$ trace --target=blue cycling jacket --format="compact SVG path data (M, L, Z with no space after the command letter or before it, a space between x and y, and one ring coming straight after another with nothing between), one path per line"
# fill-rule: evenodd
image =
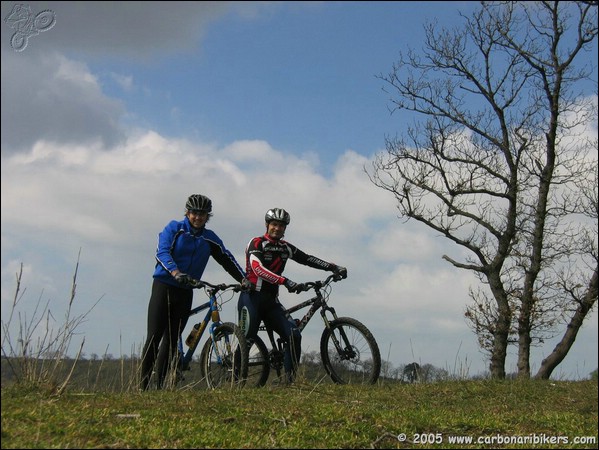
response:
M153 277L170 285L181 286L170 273L176 269L196 279L201 278L211 255L236 281L241 282L245 273L232 254L227 250L222 241L213 231L205 228L194 229L186 216L183 220L179 221L174 220L169 223L158 236L158 244L156 252L156 265Z

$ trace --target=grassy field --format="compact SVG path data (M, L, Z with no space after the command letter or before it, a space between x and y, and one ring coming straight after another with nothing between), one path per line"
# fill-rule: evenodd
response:
M66 390L57 397L39 388L25 388L19 384L2 387L2 448L597 448L598 420L598 381L511 381L469 380L421 384L381 383L375 386L361 387L303 382L287 387L248 388L240 390L209 391L205 389L135 392L96 392Z

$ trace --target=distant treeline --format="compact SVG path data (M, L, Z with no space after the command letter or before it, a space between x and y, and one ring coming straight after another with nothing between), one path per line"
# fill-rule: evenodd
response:
M68 390L83 391L94 391L123 392L136 389L139 376L140 360L138 356L125 356L117 359L108 354L101 358L92 354L89 359L84 358L76 359L66 357L61 359L5 358L1 359L1 380L3 386L17 382L53 384L60 385L68 380ZM447 370L437 368L429 364L420 365L416 362L394 367L390 362L383 361L380 381L405 383L442 381L452 379L462 379L466 377L449 374ZM298 375L307 382L332 383L324 370L318 352L306 352L303 356ZM202 378L198 360L191 363L191 370L184 372L185 385L205 387ZM271 374L268 382L276 382L276 374Z
M44 385L53 384L57 386L68 380L68 387L69 391L88 392L126 392L132 390L137 390L139 376L140 358L102 359L74 359L66 358L59 361L53 360L10 358L1 358L1 379L3 387L17 382L34 383L38 380ZM332 383L321 364L308 361L300 366L299 376L306 381L316 381L322 383ZM206 386L201 377L199 362L195 361L190 366L191 370L183 372L184 383L178 387L192 387L205 388ZM268 382L276 382L276 375L271 374Z

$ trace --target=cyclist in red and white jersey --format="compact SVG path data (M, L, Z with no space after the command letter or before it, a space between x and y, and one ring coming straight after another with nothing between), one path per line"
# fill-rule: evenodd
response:
M293 381L301 353L301 334L293 319L286 314L285 309L278 299L279 286L283 285L291 292L301 293L304 285L296 283L282 275L288 260L292 260L300 264L338 274L346 278L348 269L307 254L283 239L286 228L290 222L290 214L282 208L272 208L265 213L266 234L251 239L246 249L246 277L252 284L252 290L240 294L238 305L239 323L250 343L256 335L261 321L268 328L276 332L285 342L285 355L284 364L288 383Z

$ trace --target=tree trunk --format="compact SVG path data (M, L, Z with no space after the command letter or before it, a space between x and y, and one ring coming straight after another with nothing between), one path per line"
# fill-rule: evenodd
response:
M488 277L490 287L496 301L499 312L493 334L493 344L490 357L490 369L491 377L495 379L505 379L505 365L512 314L507 297L503 288L500 277L492 275Z
M597 300L598 294L598 271L599 267L597 265L585 296L568 325L566 330L562 338L549 356L542 361L541 366L534 379L549 379L553 371L563 360L574 343L579 330L587 314L593 307Z

